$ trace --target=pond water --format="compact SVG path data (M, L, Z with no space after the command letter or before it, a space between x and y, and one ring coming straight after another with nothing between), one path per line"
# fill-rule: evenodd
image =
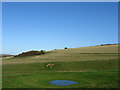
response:
M50 82L52 85L62 86L66 86L71 85L79 83L78 82L66 80L54 80Z

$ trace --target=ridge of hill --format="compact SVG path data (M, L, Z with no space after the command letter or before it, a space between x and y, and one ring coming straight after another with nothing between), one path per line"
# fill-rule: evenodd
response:
M48 54L36 55L28 56L24 57L20 57L14 58L15 57L7 58L3 58L4 61L3 64L13 64L28 63L36 63L40 62L38 63L49 62L61 62L66 61L64 62L69 61L83 61L98 60L105 60L118 59L118 45L110 45L106 46L94 46L86 47L72 48L64 49L60 49L48 51L44 52Z
M8 57L13 56L15 55L5 54L0 54L0 57Z

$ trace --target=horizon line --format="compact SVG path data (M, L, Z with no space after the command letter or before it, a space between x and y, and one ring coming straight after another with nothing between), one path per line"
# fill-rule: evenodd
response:
M92 46L96 46L109 45L117 45L118 44L119 46L120 43L107 44L106 42L106 44L102 44L94 45ZM55 50L60 50L65 48L66 47L59 49L54 48L56 49L54 49L48 50L42 49L40 50L50 51L54 50L57 49ZM13 54L1 53L0 55L6 54L7 55L19 55L17 54ZM39 50L27 50L24 52L32 51L41 51ZM93 47L91 46L80 46L83 47ZM81 48L79 47L73 47L76 48ZM68 46L67 48L69 49ZM23 53L24 51L21 52ZM21 54L20 52L19 54Z

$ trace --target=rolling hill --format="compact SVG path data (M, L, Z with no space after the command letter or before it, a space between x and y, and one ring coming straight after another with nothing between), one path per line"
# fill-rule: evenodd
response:
M14 58L15 57L7 58L3 58L3 87L6 88L54 88L117 88L118 86L118 45L107 45L103 46L99 46L83 47L77 48L61 49L49 51L46 51L46 54L41 55L37 55L24 57L20 57ZM51 85L49 82L52 80L71 80L76 81L79 83L75 85L65 86L59 86ZM47 68L46 65L48 64L54 64L56 65L52 68Z

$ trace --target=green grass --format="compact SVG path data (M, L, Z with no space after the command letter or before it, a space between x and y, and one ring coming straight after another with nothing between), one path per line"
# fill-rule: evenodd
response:
M103 70L103 71L87 72L82 73L84 72L51 72L53 71L49 72L43 71L39 73L35 74L26 74L20 75L8 76L4 77L6 78L3 82L4 86L3 87L7 88L11 87L12 88L23 88L24 85L24 88L46 88L44 87L51 88L79 88L77 87L82 88L87 88L85 87L92 88L116 88L117 86L118 79L117 72L116 70L106 70L108 71ZM69 80L76 81L79 83L75 85L65 86L59 86L51 85L50 82L51 81L53 80Z
M52 62L40 63L20 64L3 65L3 70L4 68L3 74L9 74L13 73L11 74L22 73L35 73L43 71L82 71L80 72L87 71L91 71L102 70L106 70L117 69L118 67L118 60L100 60L98 61L77 61L61 62ZM49 63L53 63L56 65L51 69L47 68L46 65Z
M23 58L4 58L3 61L3 72L2 70L3 76L3 80L2 78L3 84L3 88L117 88L118 86L118 54L117 46L115 45L111 45L109 46L104 46L100 47L100 46L93 47L79 48L75 48L64 50L55 50L51 51L44 55L31 56ZM53 80L69 80L76 81L79 83L75 85L65 86L59 86L51 85L49 82ZM51 69L46 67L46 65L49 63L53 63L56 65Z

